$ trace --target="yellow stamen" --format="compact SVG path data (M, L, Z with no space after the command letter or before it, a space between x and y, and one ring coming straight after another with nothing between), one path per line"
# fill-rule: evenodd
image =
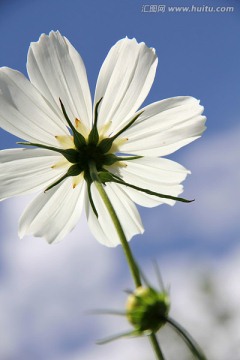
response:
M62 158L62 159L58 161L58 162L51 166L52 169L56 169L60 168L69 167L69 162L64 158Z
M116 163L116 167L127 167L127 164L126 163L122 161L119 161L114 164L115 165Z
M121 161L118 161L113 164L111 165L105 165L104 167L106 170L117 169L120 167L122 168L126 168L128 166L125 162Z
M111 127L112 123L112 121L109 121L101 127L99 131L99 137L100 141L106 137L106 134L110 127Z
M83 123L82 121L76 118L75 119L75 126L76 130L80 133L86 138L88 137L89 133L89 129L87 129L87 128Z
M115 140L114 141L110 150L109 149L109 153L115 153L119 151L119 147L128 141L128 138L118 138Z
M83 175L84 173L83 172L78 175L73 177L72 180L72 184L73 190L83 179Z
M55 136L55 137L59 143L63 148L64 149L75 148L75 146L73 140L73 136L67 135L58 135L60 136Z

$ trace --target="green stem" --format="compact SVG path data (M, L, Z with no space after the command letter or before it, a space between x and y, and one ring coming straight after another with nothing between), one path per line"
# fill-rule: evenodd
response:
M90 168L91 177L107 209L112 220L120 240L131 272L136 288L142 285L141 281L140 274L138 267L135 261L129 245L121 225L117 215L104 188L101 182L98 181L96 177L96 170L95 166L91 163ZM151 334L149 337L152 346L156 356L156 360L165 360L161 350L156 337L155 334Z
M149 336L151 344L155 352L156 356L158 360L164 360L164 356L161 350L160 345L159 345L155 334L152 334Z
M107 209L112 220L116 230L119 237L126 257L130 270L132 274L135 285L137 287L141 286L141 282L140 275L139 271L133 256L129 245L119 220L115 211L108 197L108 196L101 183L97 181L94 181L95 185Z

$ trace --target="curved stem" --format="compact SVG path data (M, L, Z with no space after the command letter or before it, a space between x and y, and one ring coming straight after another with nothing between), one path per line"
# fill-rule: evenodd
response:
M130 270L136 287L138 287L142 285L140 274L139 270L134 258L127 240L123 230L120 222L116 213L104 188L102 184L95 177L96 173L96 169L92 166L90 166L90 170L92 179L108 211L117 232L123 248ZM152 346L156 356L156 360L165 360L163 355L159 344L155 335L156 334L151 334L149 337Z

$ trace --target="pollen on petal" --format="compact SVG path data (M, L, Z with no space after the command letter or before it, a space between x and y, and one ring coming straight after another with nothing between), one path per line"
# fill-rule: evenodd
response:
M73 177L72 184L73 190L83 179L83 172L78 175Z
M59 143L64 149L75 148L75 146L73 140L73 136L67 135L58 135L60 136L55 136L55 137Z
M69 162L64 158L58 161L58 162L51 166L52 169L64 168L69 167Z
M123 161L116 161L115 163L110 166L110 168L114 169L114 168L116 169L120 167L121 168L125 168L129 165L125 164L127 163Z
M118 138L115 140L114 141L110 150L109 149L109 153L114 153L118 152L121 145L125 144L128 140L128 138Z
M106 122L100 129L99 132L99 136L100 140L104 139L106 136L107 131L108 131L112 124L112 121L110 121Z
M105 166L103 167L107 170L113 171L113 172L117 170L118 170L119 166L121 168L126 168L128 165L123 161L116 161L115 163L109 166Z
M87 129L87 128L82 122L82 121L76 118L75 119L75 126L76 130L80 133L86 138L88 137L89 133L89 129Z
M127 167L128 166L125 162L121 161L120 161L118 162L117 163L118 167Z

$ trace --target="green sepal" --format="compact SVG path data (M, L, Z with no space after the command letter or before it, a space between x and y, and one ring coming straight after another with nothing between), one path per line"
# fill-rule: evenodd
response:
M207 360L206 356L203 353L199 346L187 331L179 324L174 320L168 317L167 316L166 321L180 336L184 341L194 356L199 360Z
M88 314L93 315L111 315L122 316L126 317L126 315L127 315L125 311L119 310L113 310L103 309L100 309L96 310L92 310L87 312Z
M98 173L98 176L101 182L101 183L105 184L107 182L116 182L111 173L107 171L102 171Z
M99 140L99 136L98 132L97 127L93 126L93 127L90 132L88 138L88 144L93 145L97 145Z
M46 188L44 192L46 192L60 183L65 179L68 177L75 176L79 175L82 171L78 164L75 164L70 167L66 173L55 182L48 187Z
M68 169L67 174L69 176L78 176L83 170L79 164L75 164L73 165Z
M62 111L67 122L72 131L73 135L73 141L77 149L81 148L84 145L86 145L86 141L83 135L76 130L76 129L69 118L67 114L64 106L60 98L59 99Z
M117 156L113 154L108 154L104 156L104 165L106 166L110 166L117 162L118 161L119 161Z
M110 150L115 139L118 137L125 131L130 127L133 125L133 124L143 112L143 111L138 114L125 126L118 132L113 136L108 138L103 139L100 143L99 146L100 149L105 153L109 151Z
M122 157L123 156L117 157L118 160L116 161L129 161L138 159L143 158L143 156L139 156L140 155L136 156L128 156Z
M145 193L149 195L156 196L162 198L170 199L176 201L188 203L189 203L195 200L188 200L183 198L177 197L172 196L154 192L150 190L143 188L138 187L134 185L127 183L119 178L119 177L109 172L100 172L99 175L100 180L104 183L109 182L114 182L134 189Z
M109 166L110 166L117 162L122 161L129 161L138 159L143 157L141 156L137 156L121 157L120 155L120 157L113 154L109 154L105 155L104 161L104 165Z
M95 145L97 145L99 141L99 136L97 127L98 113L98 109L100 104L102 100L102 97L96 104L94 114L94 121L93 126L89 134L88 139L88 144Z
M60 153L62 155L71 163L73 163L73 164L78 162L79 152L76 150L71 148L69 149L61 149L45 145L37 143L25 142L17 142L17 144L27 146L34 146L36 147L45 149Z
M87 188L89 201L93 211L96 217L98 218L98 213L95 206L92 196L91 189L91 185L93 181L92 180L88 174L84 173L84 178L87 184Z
M79 162L78 157L79 159L79 152L77 150L73 149L70 148L70 149L63 150L63 153L62 154L69 162L74 164Z
M45 193L60 183L68 177L68 176L69 175L65 174L52 184L45 189L44 192Z
M106 138L102 140L99 144L99 147L103 153L106 153L111 149L114 139L113 140L110 136L110 138Z
M117 340L121 338L130 337L134 337L141 336L141 335L138 331L134 330L126 332L120 334L114 335L104 339L99 340L95 343L98 345L103 345L110 342Z

